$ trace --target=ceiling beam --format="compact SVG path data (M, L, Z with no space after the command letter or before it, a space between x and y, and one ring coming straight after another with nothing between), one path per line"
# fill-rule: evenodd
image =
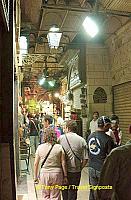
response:
M58 4L59 0L56 0L56 3L54 4Z
M28 83L34 83L38 82L38 79L34 79L36 80L25 80L21 82ZM64 75L55 75L55 78L62 78L68 76L66 74ZM48 77L50 78L54 78L54 75L50 76Z
M43 56L47 55L51 55L62 54L60 53L38 53L36 52L31 54L27 54L24 56L29 55L43 55ZM55 57L54 56L54 58L55 58Z
M68 9L65 14L64 19L62 21L60 28L62 28L65 22L69 12Z
M43 19L45 14L45 10L41 9L41 14L40 19L41 17L40 22L39 30L40 29L41 29L43 23ZM36 42L35 51L35 53L37 49L37 45L38 45ZM38 31L38 35L39 37L39 33Z
M24 69L28 68L37 69L45 69L45 67L31 67L27 66L29 67L25 66L27 67L23 67ZM46 67L49 69L64 69L64 67Z
M50 61L46 62L48 61L44 62L46 61L40 61L38 60L34 63L48 63L46 64L50 63L55 64L53 63L58 64L58 62L54 62Z
M85 2L86 2L86 0L82 0L81 4L80 2L81 7L83 7Z
M67 6L60 6L56 5L52 4L54 5L44 5L43 4L42 9L46 10L44 9L49 9L62 10L66 11L79 12L86 12L87 14L90 13L90 10L86 8L75 7ZM131 12L120 11L114 10L98 10L98 13L108 14L110 15L114 15L126 17L131 17Z

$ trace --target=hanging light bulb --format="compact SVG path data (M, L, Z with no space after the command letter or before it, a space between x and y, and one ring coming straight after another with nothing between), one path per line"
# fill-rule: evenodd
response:
M44 76L39 82L39 85L43 85L46 79Z
M53 80L48 82L51 87L54 87L55 83L55 81Z

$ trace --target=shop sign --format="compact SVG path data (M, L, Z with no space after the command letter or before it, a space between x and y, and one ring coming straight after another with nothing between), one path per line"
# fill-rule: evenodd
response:
M79 85L80 85L81 81L79 78L79 75L75 75L75 76L71 78L70 83L70 89L71 89Z
M70 83L70 89L72 89L77 86L81 84L81 81L79 77L78 64L79 66L79 56L77 55L71 60L72 62L71 63L72 67L71 68Z

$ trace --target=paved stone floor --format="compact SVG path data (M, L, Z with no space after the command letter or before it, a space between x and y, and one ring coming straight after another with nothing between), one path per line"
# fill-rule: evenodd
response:
M88 179L88 171L87 167L85 167L82 172L81 183L80 181L80 186L84 186L85 187L89 184ZM78 200L88 200L89 198L89 189L82 189L78 190Z
M41 190L36 190L36 187L34 186L33 179L33 164L34 160L32 156L30 160L30 164L29 168L30 174L26 173L21 173L21 176L19 182L17 186L17 200L42 200L41 194ZM78 191L78 199L76 200L88 200L89 198L89 190L81 187ZM82 186L86 187L87 184L88 186L88 171L87 167L85 167L82 172L81 183L80 181L80 186ZM24 163L22 163L22 166L24 166Z
M18 182L16 190L17 190L17 200L37 200L36 195L36 194L34 185L32 172L31 161L29 167L30 174L29 174L26 172L22 172L20 176L19 182ZM21 167L22 169L26 169L26 166L24 162L22 160L21 163Z

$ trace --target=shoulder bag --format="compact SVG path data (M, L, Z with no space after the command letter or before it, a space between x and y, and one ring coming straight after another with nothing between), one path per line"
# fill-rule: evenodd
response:
M37 132L38 134L39 132L39 131L34 121L32 119L31 121L33 124Z
M54 145L52 145L46 156L41 165L41 169L42 168L48 157L50 153L53 148ZM38 184L39 181L36 179L34 183L37 184ZM40 170L39 172L39 176L37 177L40 177Z
M81 162L81 160L75 153L72 148L66 135L65 133L65 135L66 139L69 146L74 156Z
M50 153L53 148L54 145L53 144L46 156L41 165L41 169L42 168L48 157Z

